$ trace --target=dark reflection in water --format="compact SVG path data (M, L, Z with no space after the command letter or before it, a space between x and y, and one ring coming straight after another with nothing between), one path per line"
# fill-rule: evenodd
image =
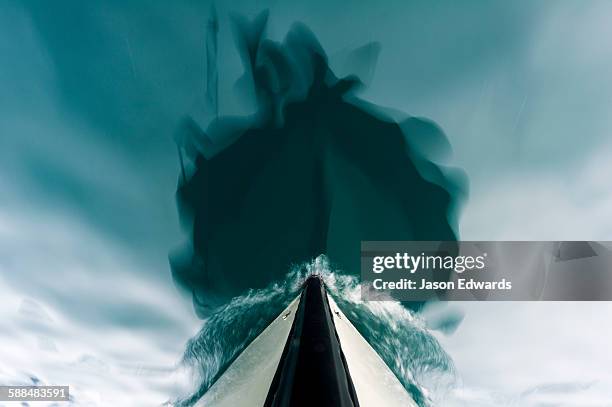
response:
M218 307L251 288L257 289L284 278L290 266L327 254L334 267L350 274L358 274L360 240L456 240L456 214L467 183L461 172L439 164L450 148L441 129L431 121L405 116L361 100L355 95L363 84L357 76L338 78L330 67L325 53L312 32L302 24L294 24L281 43L266 38L267 13L263 12L251 22L239 17L234 18L236 43L246 71L235 86L245 98L255 99L257 108L254 114L242 117L217 117L205 130L189 117L181 126L179 148L183 168L177 193L181 219L192 237L186 248L172 256L173 278L192 293L198 315L205 318ZM379 49L376 44L356 49L346 60L355 64L358 71L370 74ZM216 72L222 75L223 69L217 66L207 78L212 109L217 110ZM216 57L216 45L208 40L208 59ZM209 23L209 37L216 26L216 19Z

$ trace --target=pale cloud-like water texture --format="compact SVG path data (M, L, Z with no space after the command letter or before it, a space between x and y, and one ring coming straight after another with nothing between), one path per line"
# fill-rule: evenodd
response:
M17 3L3 3L0 18L3 34L0 41L3 59L0 69L2 96L0 112L0 384L70 384L74 405L122 405L144 406L159 405L190 387L190 376L179 364L186 341L197 331L200 323L194 318L189 305L172 285L167 259L167 248L179 238L171 189L166 196L163 186L164 174L169 185L175 178L173 161L155 163L156 140L144 140L143 160L128 150L129 144L139 144L136 133L123 138L80 115L64 103L58 85L58 69L28 13Z
M92 405L152 405L184 392L189 380L174 370L187 340L199 328L188 303L173 288L166 253L182 239L173 198L179 168L172 133L184 113L204 119L204 26L210 6L209 2L63 2L7 1L0 4L0 86L0 381L29 380L30 374L44 381L67 382L83 388L75 402L91 400ZM344 2L241 1L218 5L221 22L219 56L227 67L220 81L221 107L226 113L250 111L233 96L232 85L242 71L226 20L229 9L251 15L270 6L271 36L284 34L291 23L302 20L318 35L335 69L341 70L343 52L373 40L381 44L379 61L363 98L437 121L448 135L454 150L454 163L467 170L472 190L460 224L462 239L611 239L612 204L608 188L610 117L612 57L608 51L612 5L604 1L511 2L441 1L352 2L350 9ZM547 405L604 406L611 404L609 305L600 303L454 304L454 309L463 309L463 322L440 341L454 361L460 385L437 396L440 406Z
M160 405L172 395L182 394L190 386L189 373L178 364L185 339L193 334L196 324L185 304L171 286L140 277L140 266L126 250L88 230L68 217L57 214L53 217L43 213L17 211L3 205L0 220L0 294L2 298L0 334L0 383L22 385L26 384L69 385L73 402L77 405L130 405L141 406Z

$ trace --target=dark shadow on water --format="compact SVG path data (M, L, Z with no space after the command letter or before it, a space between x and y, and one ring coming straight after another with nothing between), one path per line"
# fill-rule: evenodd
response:
M261 288L284 277L291 265L311 260L324 252L336 268L350 274L359 274L360 240L456 240L456 215L467 185L463 172L442 166L442 161L450 147L441 129L431 121L397 114L359 99L357 93L363 83L355 75L338 79L328 64L327 56L311 31L302 24L294 24L282 42L275 42L266 38L267 12L250 21L235 17L235 36L246 72L236 85L240 92L256 101L257 113L244 117L219 117L204 129L188 117L180 130L179 149L184 167L176 194L183 224L190 234L189 245L171 256L174 279L193 294L197 314L204 318L221 305L251 288ZM378 52L359 52L359 71L370 72L363 68L365 55L377 56Z

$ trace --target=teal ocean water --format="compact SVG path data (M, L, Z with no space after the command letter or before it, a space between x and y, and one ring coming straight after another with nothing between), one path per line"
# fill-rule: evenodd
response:
M175 194L181 171L174 134L186 114L203 124L213 119L205 95L205 35L211 2L150 2L144 11L142 2L67 1L68 7L51 7L45 2L7 1L0 3L0 45L4 63L0 64L0 357L0 384L70 384L74 406L146 406L193 402L235 356L299 290L300 280L315 267L324 275L331 294L419 402L444 407L538 406L605 407L612 405L610 303L571 303L453 304L465 316L456 330L441 335L426 313L418 315L396 303L360 303L354 277L320 258L319 263L279 268L256 289L228 291L224 307L201 320L192 307L193 292L177 289L168 262L168 252L186 239L176 212ZM436 120L451 142L436 151L444 166L453 146L454 162L466 170L471 182L470 200L451 224L465 240L612 240L610 105L612 61L609 50L611 4L602 0L581 4L568 0L553 2L389 2L384 5L358 1L351 7L328 1L239 1L219 3L219 112L250 119L257 105L236 82L244 74L231 29L231 12L254 17L264 8L270 8L270 37L280 42L295 21L303 21L317 34L339 79L356 73L369 86L358 93L366 100ZM345 184L329 177L345 207L331 212L331 221L359 235L356 225L369 213L351 209L355 201L378 205L374 188L361 176ZM386 227L397 221L395 206L381 205ZM343 236L334 235L334 251L351 258ZM273 81L272 86L300 96L304 90ZM335 160L334 171L346 176L346 160ZM253 271L237 260L234 270L241 276ZM249 243L259 235L226 235ZM312 187L291 196L312 196ZM207 296L195 290L200 303ZM268 60L278 55L269 47Z

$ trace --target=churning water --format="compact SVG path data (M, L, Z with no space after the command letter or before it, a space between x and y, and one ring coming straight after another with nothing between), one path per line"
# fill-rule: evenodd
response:
M429 390L426 386L445 383L452 379L454 371L452 361L426 327L424 321L417 315L395 301L365 302L360 299L360 285L357 277L334 270L325 256L320 256L312 262L294 266L287 274L285 279L260 290L250 290L243 295L235 298L205 321L201 331L188 343L183 362L197 374L199 386L195 393L176 403L182 406L192 405L201 397L239 353L299 294L302 284L308 275L315 273L322 276L329 293L355 326L391 369L420 406L429 405Z

